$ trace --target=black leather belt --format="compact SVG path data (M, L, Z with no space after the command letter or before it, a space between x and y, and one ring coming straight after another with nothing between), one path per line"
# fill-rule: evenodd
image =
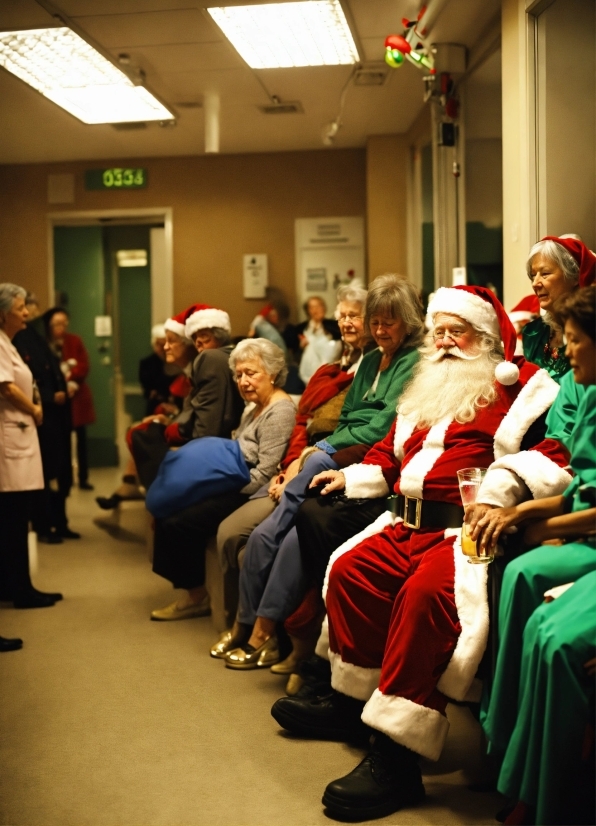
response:
M401 517L405 527L416 529L424 528L441 529L462 527L464 517L464 507L447 502L420 499L412 497L401 495L388 496L388 509L397 517Z

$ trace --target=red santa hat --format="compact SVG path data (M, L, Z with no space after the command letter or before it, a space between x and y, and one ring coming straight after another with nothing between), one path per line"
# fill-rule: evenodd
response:
M553 241L561 246L575 259L579 266L578 281L579 279L579 287L585 287L593 284L596 277L596 255L580 240L575 238L569 237L546 236L540 240L545 241Z
M508 313L508 317L513 323L521 321L530 320L540 314L540 306L538 297L534 294L523 297Z
M446 288L442 287L437 290L428 306L428 314L433 320L438 313L443 313L458 316L472 325L475 329L499 337L503 346L505 359L495 367L495 377L498 382L506 386L515 384L519 378L519 369L513 362L517 340L517 333L508 317L504 307L493 292L486 287L467 285Z
M231 333L231 325L229 315L224 311L205 304L196 304L187 318L185 328L185 335L190 338L194 334L200 330L205 329L219 328L224 329L227 333Z
M194 310L198 306L204 306L192 304L192 305L176 315L167 319L164 325L165 330L172 332L182 337L188 337L185 332L185 326L187 318Z

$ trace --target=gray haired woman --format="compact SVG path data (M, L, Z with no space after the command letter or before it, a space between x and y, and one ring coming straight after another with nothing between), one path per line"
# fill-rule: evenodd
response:
M220 521L246 502L250 496L271 478L286 449L295 421L295 407L289 396L281 389L285 383L287 371L284 353L278 346L262 338L241 341L230 355L229 364L240 393L247 405L239 426L232 437L238 442L250 473L250 482L238 491L209 497L166 518L156 519L155 529L153 571L171 582L175 588L182 588L188 593L165 608L152 611L151 619L165 621L206 615L210 611L208 594L205 587L205 550L209 537L215 534Z
M556 300L580 288L594 284L596 257L577 236L565 235L560 237L550 236L544 238L531 248L527 262L527 273L544 315L525 325L522 335L523 349L525 358L545 369L558 383L571 367L564 353L563 330L552 318L551 312Z
M32 492L45 488L37 429L43 418L41 405L34 396L34 386L31 372L12 344L13 337L26 326L28 311L25 304L26 291L21 286L4 282L0 286L0 524L2 528L0 536L0 599L13 602L16 608L50 607L62 597L59 593L47 594L36 590L31 583L28 556L28 525L30 516Z

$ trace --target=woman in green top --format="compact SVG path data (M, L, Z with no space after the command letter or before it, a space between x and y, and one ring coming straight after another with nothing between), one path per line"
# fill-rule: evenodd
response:
M364 357L345 400L336 430L327 439L317 443L316 448L306 459L302 468L286 486L275 511L254 530L247 543L240 578L240 600L236 623L211 650L213 656L225 658L227 667L242 669L273 665L279 658L275 629L276 623L287 618L299 604L303 595L305 580L294 522L298 507L304 501L307 484L320 471L340 467L333 457L342 449L366 446L363 451L387 434L395 417L397 402L419 356L418 349L424 338L423 309L415 287L395 274L377 277L370 287L365 307L365 324L379 347Z
M582 743L588 717L590 683L587 670L594 667L594 650L596 643L596 357L596 289L587 287L566 298L561 314L565 318L566 352L576 382L584 388L574 431L568 441L575 478L561 497L527 501L516 507L491 511L493 535L481 537L481 541L494 543L503 529L521 523L525 528L524 540L531 546L552 539L563 539L566 544L540 546L509 563L505 570L499 607L499 648L490 702L482 721L492 752L504 755L497 789L512 799L523 801L510 822L546 824L593 822L579 819L565 806L578 789L577 778L580 770ZM545 591L553 588L565 592L552 602L543 603Z
M527 272L544 315L527 324L522 331L523 352L526 359L544 368L558 383L569 368L569 362L564 353L563 330L553 319L551 313L554 301L579 288L594 284L596 257L581 240L573 237L559 237L547 236L532 247L527 262Z

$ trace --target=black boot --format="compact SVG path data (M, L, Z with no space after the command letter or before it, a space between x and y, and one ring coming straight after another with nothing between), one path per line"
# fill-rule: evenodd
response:
M314 654L299 665L298 672L304 683L293 696L303 699L313 699L314 697L328 694L331 690L331 670L329 661L315 654Z
M322 800L330 816L342 820L361 821L383 817L405 807L416 805L424 800L425 793L418 761L418 755L393 741L386 735L376 732L369 752L362 762L349 774L332 782L327 786Z
M372 731L360 720L364 703L335 691L331 688L321 695L304 697L297 696L280 698L272 707L271 713L274 718L285 730L298 735L318 739L328 739L359 743L366 743Z

